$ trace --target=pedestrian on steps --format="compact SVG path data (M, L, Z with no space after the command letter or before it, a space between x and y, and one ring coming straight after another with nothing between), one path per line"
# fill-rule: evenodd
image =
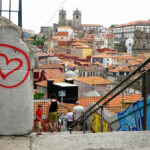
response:
M49 110L48 108L48 119L47 119L49 123L51 131L51 132L56 131L57 131L57 127L56 122L58 119L57 115L57 111L59 107L59 103L57 99L57 97L55 93L52 93L50 97L51 98L50 102L48 106Z

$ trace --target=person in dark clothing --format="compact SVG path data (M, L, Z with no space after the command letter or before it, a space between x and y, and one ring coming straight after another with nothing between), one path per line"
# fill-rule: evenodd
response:
M57 129L56 124L57 118L58 120L57 115L57 110L59 106L59 101L58 103L57 97L55 93L53 93L52 95L51 93L51 97L50 95L51 100L48 107L49 108L48 111L49 109L48 114L48 119L51 130L52 131L58 130Z

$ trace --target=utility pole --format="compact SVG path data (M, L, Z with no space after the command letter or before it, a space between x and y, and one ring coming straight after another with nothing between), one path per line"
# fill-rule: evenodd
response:
M18 27L19 25L22 29L22 0L19 0L19 5L18 18Z
M9 0L9 20L11 20L11 0Z

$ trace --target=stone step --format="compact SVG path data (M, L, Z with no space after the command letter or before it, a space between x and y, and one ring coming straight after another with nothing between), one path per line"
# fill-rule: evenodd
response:
M132 132L126 131L119 132L115 131L117 132L94 133L87 133L83 134L83 132L72 132L72 135L68 132L62 132L44 133L40 136L36 136L36 133L32 133L31 135L21 137L21 136L17 137L13 136L9 137L0 136L0 150L150 150L150 131L136 131Z

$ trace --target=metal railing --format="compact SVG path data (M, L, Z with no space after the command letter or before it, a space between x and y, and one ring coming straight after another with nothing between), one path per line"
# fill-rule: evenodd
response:
M147 83L146 85L147 79L146 81L149 71L150 73L150 68L146 70L142 70L149 62L150 64L150 58L148 59L136 69L126 78L117 85L110 91L104 96L99 100L92 106L88 109L87 109L85 113L74 122L70 127L70 134L72 130L73 132L74 127L79 123L83 123L83 130L85 134L85 120L95 112L100 109L103 109L104 105L105 106L117 96L136 82L141 79L143 79L142 94L142 95L144 102L144 109L143 115L144 113L143 126L143 130L146 130L146 113L147 95ZM134 80L132 79L137 73L141 74L137 76ZM129 83L128 84L124 86L125 82L126 84L128 80ZM113 93L117 90L118 90L115 94ZM107 100L105 99L108 98ZM101 118L103 119L102 116ZM103 104L100 104L101 103Z

